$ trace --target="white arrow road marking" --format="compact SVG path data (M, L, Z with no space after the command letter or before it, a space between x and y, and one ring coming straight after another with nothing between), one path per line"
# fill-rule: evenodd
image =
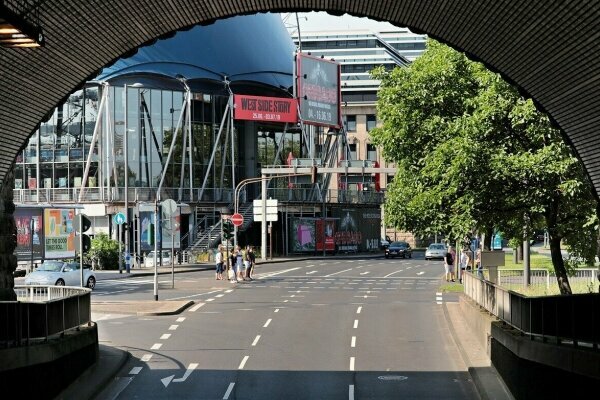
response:
M418 272L417 275L422 275L426 272L422 271L420 272Z
M166 388L171 382L184 382L190 375L198 366L198 364L196 363L190 363L185 373L181 378L173 379L175 375L172 375L165 378L161 379L161 381Z

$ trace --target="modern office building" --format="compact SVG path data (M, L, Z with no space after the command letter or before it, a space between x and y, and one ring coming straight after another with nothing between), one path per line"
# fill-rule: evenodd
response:
M22 208L36 204L46 208L72 206L92 219L91 235L104 231L116 238L115 213L125 213L130 227L127 234L131 253L143 254L152 249L149 227L156 200L173 199L178 205L172 225L164 223L161 234L163 247L195 249L208 249L219 241L221 209L234 206L236 185L245 179L260 176L262 166L298 163L311 157L322 165L338 154L328 133L323 127L313 127L304 132L299 125L234 119L232 94L292 98L295 47L279 18L272 13L222 19L209 26L196 26L139 49L137 53L117 61L70 96L51 113L16 159L15 172L15 202ZM331 177L323 177L317 192L310 180L299 178L272 179L267 196L280 200L279 219L273 226L273 245L276 253L316 251L315 219L325 216L346 221L344 227L356 230L366 217L376 232L357 241L355 235L345 235L354 245L340 242L339 249L369 249L377 247L382 194L357 188L355 177L339 191L339 186L329 184ZM252 224L252 201L260 196L260 185L247 185L240 195L241 210L246 218L240 230L240 243L257 244L256 224ZM373 182L370 174L364 182Z
M378 165L385 165L378 150L370 141L369 131L377 126L376 102L380 82L371 78L370 71L379 66L389 69L406 66L425 51L427 36L416 34L405 28L398 28L379 32L368 30L334 30L312 31L301 30L301 41L298 36L297 29L292 32L292 38L297 46L301 48L304 53L335 60L341 64L342 100L342 112L348 136L350 154L352 159L377 161ZM413 241L412 235L397 232L391 229L383 229L382 235L386 234L397 239L409 239ZM387 176L380 181L383 188L393 176Z

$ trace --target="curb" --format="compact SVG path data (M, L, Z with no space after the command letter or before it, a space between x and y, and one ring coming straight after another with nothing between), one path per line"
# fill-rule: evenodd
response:
M186 304L185 304L181 306L175 310L163 311L155 312L157 311L139 311L135 314L138 316L152 316L171 315L175 315L180 313L187 308L194 304L194 301L189 300Z

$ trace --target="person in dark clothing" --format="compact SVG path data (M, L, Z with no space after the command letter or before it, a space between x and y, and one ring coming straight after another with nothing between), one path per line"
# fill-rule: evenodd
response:
M452 247L448 247L448 250L444 257L444 260L445 278L448 283L450 281L455 282L454 275L454 258L452 252Z

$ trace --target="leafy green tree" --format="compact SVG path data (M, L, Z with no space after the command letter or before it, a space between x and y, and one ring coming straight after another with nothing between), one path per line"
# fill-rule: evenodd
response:
M547 226L550 236L551 255L561 293L571 293L566 267L560 249L561 242L569 246L572 257L592 263L596 250L597 224L596 203L591 186L580 163L574 156L546 115L538 111L532 101L524 98L498 75L444 45L430 39L427 51L409 67L390 71L375 69L373 76L382 81L378 104L378 112L382 125L371 133L374 142L381 147L384 158L396 164L399 170L388 190L385 207L386 223L422 235L444 232L457 239L464 238L474 231L490 233L497 228L508 237L523 239L533 234L534 229Z
M118 241L111 239L106 233L99 233L92 239L91 248L87 255L88 259L98 263L98 268L106 270L118 269L119 257L119 245Z

